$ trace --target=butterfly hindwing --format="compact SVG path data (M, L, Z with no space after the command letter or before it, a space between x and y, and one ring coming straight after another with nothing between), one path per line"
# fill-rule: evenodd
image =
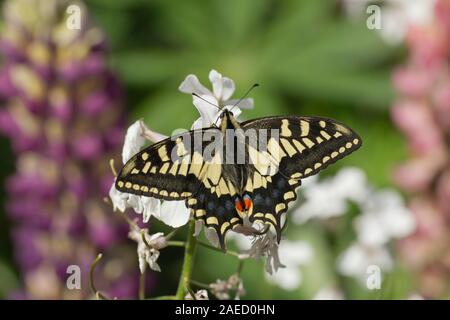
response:
M246 191L251 195L252 203L252 207L249 213L249 218L250 222L260 221L266 224L272 225L275 229L277 233L278 242L281 238L282 224L281 217L283 213L287 211L289 203L297 199L296 190L301 184L301 180L296 180L295 183L288 184L289 179L277 172L274 176L262 178L269 180L265 187L253 188L251 189L247 188Z
M229 194L218 194L208 189L204 186L202 186L195 198L186 199L186 205L191 208L195 219L203 221L206 227L213 228L216 230L220 246L224 249L225 247L225 234L231 229L238 225L242 225L242 218L237 213L235 209L235 198Z

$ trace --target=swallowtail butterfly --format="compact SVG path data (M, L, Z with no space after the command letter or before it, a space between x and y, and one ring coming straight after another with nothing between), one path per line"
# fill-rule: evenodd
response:
M122 192L153 197L165 200L184 200L196 220L203 220L206 226L214 228L217 232L221 246L225 251L225 236L228 231L243 225L244 218L252 222L258 221L274 227L280 241L282 226L281 215L287 211L289 203L297 199L296 190L300 185L302 179L315 174L321 170L359 148L362 142L359 136L350 128L334 120L320 117L278 116L255 119L239 123L230 110L222 110L220 125L191 131L165 139L146 148L130 159L117 176L115 187ZM249 136L249 131L256 135L256 144L248 143L240 138ZM221 143L221 147L217 149L217 141L213 141L205 136L215 137ZM266 139L260 139L264 133ZM230 136L229 131L236 133Z

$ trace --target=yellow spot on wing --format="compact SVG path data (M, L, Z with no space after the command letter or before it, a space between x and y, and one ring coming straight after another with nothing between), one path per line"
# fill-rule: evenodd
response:
M287 153L288 153L289 157L291 157L296 154L296 150L295 149L290 143L287 139L281 138L280 140L283 146Z
M193 174L198 177L203 164L203 159L201 155L197 152L194 152L192 159L192 161L189 169L189 173Z
M268 219L272 221L275 226L277 223L275 216L273 214L267 213L266 215L265 213L265 218Z
M207 212L203 209L199 209L195 211L195 213L196 217L200 217L205 215L206 213Z
M292 141L297 149L298 149L298 150L301 154L302 152L305 148L305 146L298 141L299 140L293 139Z
M282 121L281 130L281 135L285 137L290 137L292 134L291 130L289 128L289 121L287 119L283 119Z
M206 221L208 225L209 224L214 224L218 225L218 219L215 217L208 217Z
M149 169L150 169L151 163L149 160L148 162L146 162L142 170L142 173L147 174Z
M247 182L245 188L246 191L251 192L253 191L253 187L252 180L250 177L247 180Z
M275 209L276 213L278 213L282 210L286 208L286 205L284 203L280 203L276 205Z
M295 198L295 193L292 191L288 191L290 192L285 193L283 197L285 201L286 200L287 200Z
M170 165L169 163L164 163L162 167L161 167L159 172L162 174L168 173L167 172L167 171Z
M326 131L322 130L321 129L320 134L327 140L329 140L331 137Z
M221 234L224 234L227 229L230 225L230 223L228 222L224 222L222 225L220 230Z
M297 172L293 174L292 173L291 178L299 178L303 175L299 172Z
M300 124L301 134L302 137L308 136L309 132L309 122L308 122L305 120L300 120Z
M170 170L169 169L169 174L171 174L175 176L177 172L179 164L178 161L178 159L172 166Z
M239 218L235 217L233 217L230 221L230 223L234 224L234 223L239 221Z
M228 194L229 192L229 190L225 181L222 177L219 182L219 187L217 188L219 188L221 193L224 194Z
M309 148L313 147L315 145L314 142L313 142L308 138L304 138L302 139L306 146Z
M158 150L158 153L160 157L163 162L168 161L169 161L169 156L168 158L167 152L166 145L162 145Z

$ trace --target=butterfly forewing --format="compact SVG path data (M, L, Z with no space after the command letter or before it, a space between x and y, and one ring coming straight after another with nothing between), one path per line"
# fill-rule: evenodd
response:
M271 157L271 161L277 161L280 173L292 179L301 179L315 174L332 163L354 151L361 146L361 139L355 132L348 127L334 120L325 118L315 117L301 117L291 116L289 117L270 117L246 121L241 124L244 130L254 129L258 130L263 129L278 129L278 134L277 139L270 140L271 135L269 130L268 154L278 154Z
M119 191L148 196L166 200L181 200L186 199L192 196L198 191L202 180L202 176L208 172L209 161L203 158L202 150L208 145L208 140L198 146L193 143L195 134L203 134L210 131L217 132L217 129L205 129L201 130L190 131L177 136L171 137L150 146L133 156L124 166L118 175L115 186ZM203 141L200 137L197 141Z

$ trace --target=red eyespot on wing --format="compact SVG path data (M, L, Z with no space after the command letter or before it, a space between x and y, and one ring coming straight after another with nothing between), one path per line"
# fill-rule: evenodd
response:
M237 211L238 210L240 212L244 211L243 203L239 200L241 199L236 199L235 207Z
M252 203L251 199L247 198L244 198L245 209L248 210L251 208L252 204Z

